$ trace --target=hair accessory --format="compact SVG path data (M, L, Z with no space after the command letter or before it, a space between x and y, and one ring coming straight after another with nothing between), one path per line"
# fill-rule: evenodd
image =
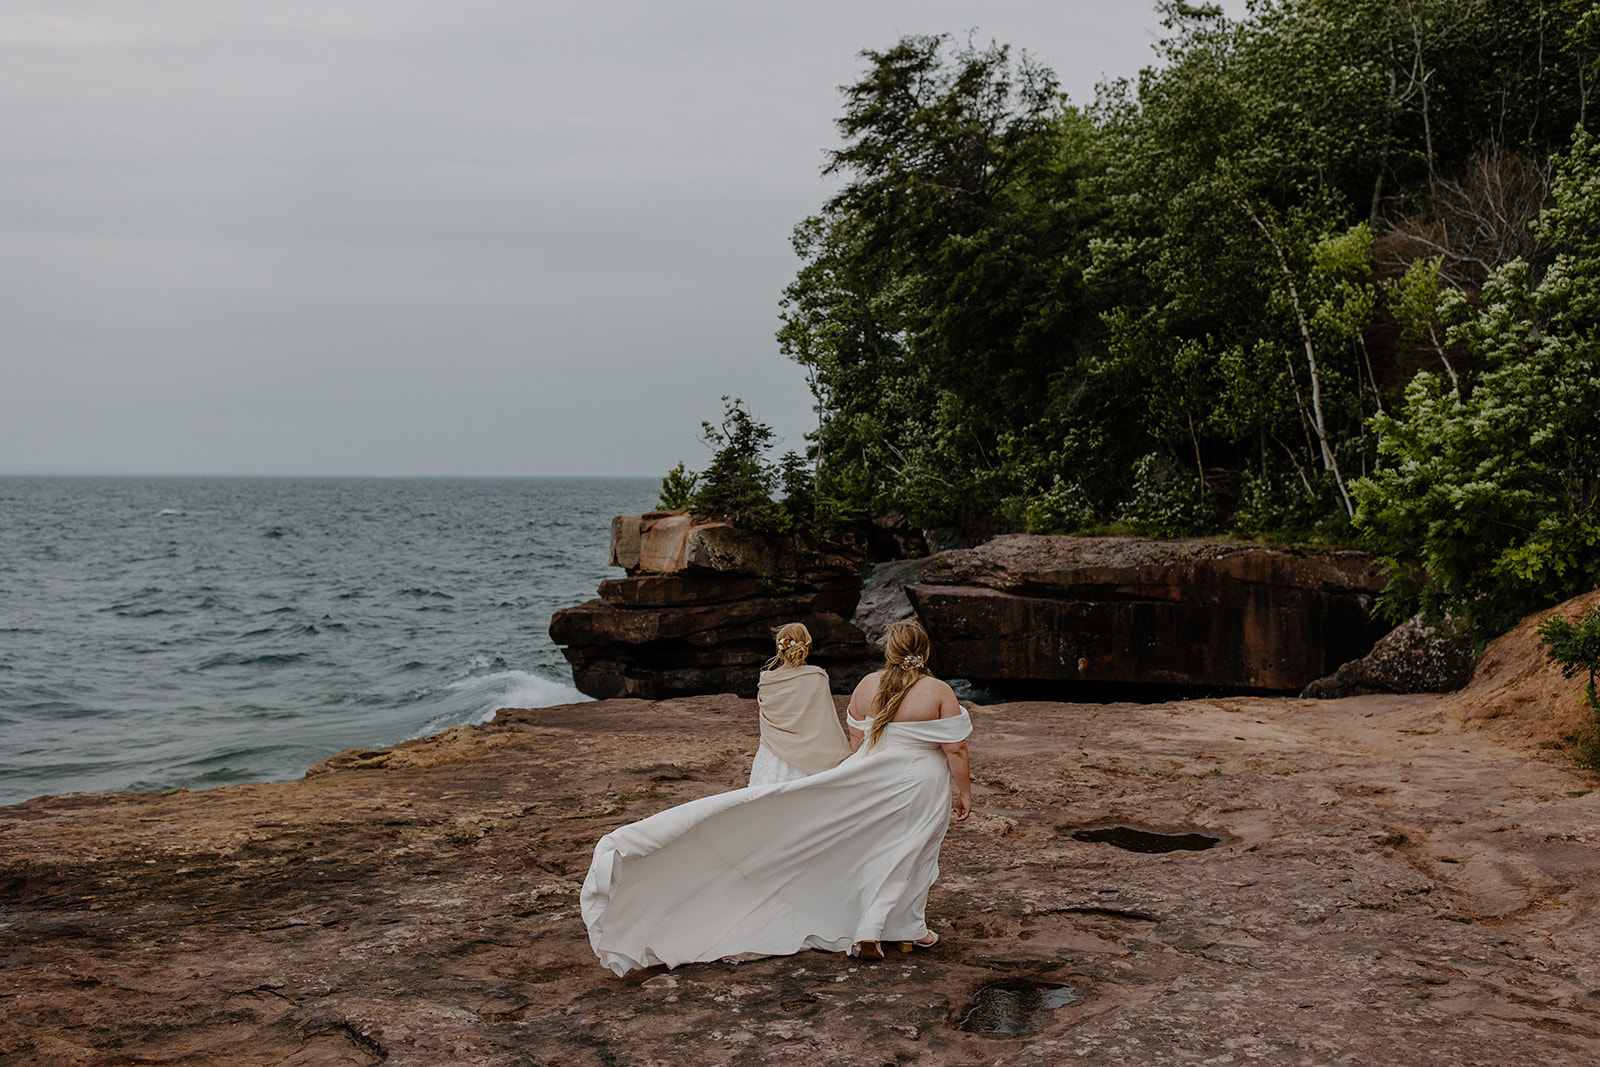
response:
M903 657L902 665L909 668L921 670L925 665L924 659L920 655L913 654Z

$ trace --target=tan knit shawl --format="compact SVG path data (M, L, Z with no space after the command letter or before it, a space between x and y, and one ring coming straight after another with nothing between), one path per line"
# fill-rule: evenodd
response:
M761 739L775 755L810 775L830 769L849 755L850 751L831 692L826 672L813 664L760 672L758 687Z

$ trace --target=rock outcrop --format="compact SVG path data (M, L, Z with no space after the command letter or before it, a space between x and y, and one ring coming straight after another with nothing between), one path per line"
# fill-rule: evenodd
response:
M594 698L636 697L652 699L719 691L754 696L759 668L773 654L772 631L786 622L804 623L814 640L811 661L827 669L836 690L847 690L879 662L861 631L851 624L861 587L859 573L866 565L865 539L845 535L827 544L814 544L797 537L755 533L718 522L699 522L684 513L658 512L639 517L620 516L613 520L610 563L625 570L627 577L602 581L598 598L554 614L549 632L572 666L575 687Z
M1366 656L1345 663L1332 674L1311 682L1300 695L1317 700L1375 693L1407 693L1452 692L1466 685L1472 678L1474 666L1474 637L1469 629L1448 619L1431 624L1416 615L1381 638Z
M717 691L753 695L759 666L771 655L770 632L785 621L805 622L815 636L813 660L829 670L836 692L845 692L880 662L875 650L889 621L914 615L931 631L939 674L998 688L1026 684L1131 687L1154 691L1296 692L1366 654L1387 629L1369 614L1385 578L1370 556L1352 551L1276 548L1202 541L1002 535L973 548L945 551L926 558L868 564L870 533L846 534L826 546L746 531L668 511L614 520L611 561L628 575L601 583L599 598L555 614L549 631L571 664L579 691L599 699L630 696L652 699Z
M931 560L907 591L916 613L933 638L939 673L985 683L1015 681L1208 688L1292 693L1370 650L1387 628L1371 619L1370 608L1385 579L1369 556L1354 551L1296 550L1204 541L1158 541L1135 538L1005 535L972 549L942 553Z
M493 722L380 751L343 752L302 781L187 792L74 794L0 809L0 1065L194 1064L401 1067L653 1064L706 1067L1024 1064L1330 1064L1531 1067L1600 1061L1600 792L1544 741L1582 720L1582 678L1562 679L1526 626L1491 645L1473 684L1456 695L1363 696L1315 703L1294 698L1230 697L1168 705L1016 703L973 709L974 816L950 829L928 912L939 946L873 963L824 953L648 970L619 980L596 962L579 913L579 891L595 840L616 826L677 803L744 784L757 731L753 702L733 695L502 711ZM1149 855L1086 839L1119 826L1216 839L1215 848ZM1071 991L1027 1001L1041 984ZM1011 1010L981 1011L1007 995Z
M873 646L882 647L889 624L916 616L907 592L908 587L918 581L922 571L934 556L916 559L898 560L874 564L867 573L852 621Z

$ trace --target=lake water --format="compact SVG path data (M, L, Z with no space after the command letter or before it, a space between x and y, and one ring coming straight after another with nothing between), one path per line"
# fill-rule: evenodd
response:
M654 508L659 479L361 479L82 477L0 477L0 805L48 793L110 789L154 790L300 778L309 765L347 747L375 748L489 718L501 706L543 706L584 700L547 629L553 611L593 598L600 579L621 574L607 566L610 518Z

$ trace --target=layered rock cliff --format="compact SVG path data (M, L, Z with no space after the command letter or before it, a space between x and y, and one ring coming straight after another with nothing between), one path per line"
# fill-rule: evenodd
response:
M1384 577L1372 557L1354 551L1306 550L1204 541L1161 541L1122 537L1062 537L1003 535L975 548L942 553L927 562L907 591L916 614L933 637L940 673L982 681L1062 682L1292 692L1366 653L1389 628L1370 617L1374 598L1384 587Z
M638 517L620 516L613 520L611 563L625 570L626 577L602 581L597 599L555 613L549 631L572 666L575 686L593 698L638 697L653 699L690 694L727 692L754 696L760 666L773 655L772 632L783 623L800 622L811 631L814 643L811 661L827 669L836 689L848 689L877 663L863 633L850 623L862 588L858 573L867 565L865 540L846 534L823 544L792 536L758 534L718 522L697 522L682 512L657 512Z
M813 660L827 668L839 692L879 664L873 647L892 618L915 615L933 636L936 672L993 687L1030 683L1064 699L1099 685L1141 690L1295 692L1367 653L1388 628L1369 613L1385 578L1371 557L1358 552L1122 537L998 536L975 547L870 566L863 538L847 536L821 547L790 537L761 536L674 512L615 519L611 558L628 576L603 582L596 600L556 613L549 632L571 662L576 686L591 697L658 697L713 692L753 694L759 667L771 654L770 632L782 622L803 621L816 639Z

